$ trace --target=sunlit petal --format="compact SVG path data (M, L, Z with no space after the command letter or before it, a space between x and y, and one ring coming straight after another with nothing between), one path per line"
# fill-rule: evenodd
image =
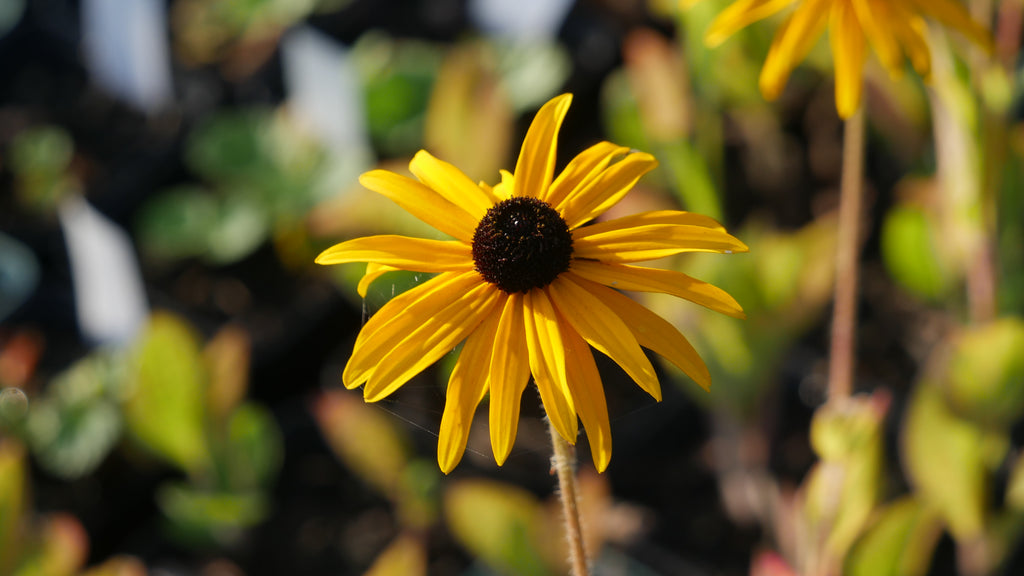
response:
M849 1L839 1L834 3L830 26L830 37L835 68L835 100L838 113L844 119L853 115L859 109L863 84L863 72L866 50L864 34L854 9Z
M529 354L525 337L523 318L523 296L517 293L508 296L503 308L494 340L489 376L490 388L490 399L489 416L491 445L497 465L502 465L508 457L517 435L521 398L530 377Z
M630 149L606 141L602 141L590 147L572 159L549 187L548 196L543 199L561 213L564 209L562 203L567 199L575 196L597 179L614 158L625 155Z
M768 100L774 100L780 95L792 70L803 60L823 32L827 24L831 0L804 0L786 22L782 24L776 34L761 72L759 83L762 94Z
M398 269L423 272L462 271L473 267L471 247L463 242L423 239L392 235L382 235L354 239L333 246L322 252L316 259L316 263L325 265L361 262L373 262Z
M705 390L710 390L711 380L709 371L697 352L685 337L670 323L632 299L616 291L579 278L579 283L598 298L621 318L628 319L627 324L640 346L651 350L673 363Z
M357 291L360 297L365 298L367 295L369 287L375 280L386 273L399 270L398 268L379 264L371 261L367 266L366 270L363 276L360 280L357 286Z
M572 101L572 94L564 94L550 100L538 111L531 124L522 145L519 157L514 172L515 178L513 195L533 197L546 201L547 191L553 176L556 159L556 146L559 129Z
M725 231L724 227L714 219L697 213L674 210L661 210L644 212L595 223L576 233L582 236L647 225L668 225L697 226L721 231Z
M457 168L450 164L436 158L427 152L421 150L414 157L409 166L414 175L424 184L451 202L461 207L477 222L482 218L488 209L499 200L493 193L478 186Z
M740 0L731 4L717 16L708 29L704 39L705 45L712 48L719 45L739 30L753 23L773 15L792 4L798 0Z
M904 63L903 54L896 36L889 25L888 0L850 0L852 6L864 33L883 65L894 78L902 74Z
M487 393L491 355L500 315L491 313L467 339L449 379L444 410L440 426L438 442L438 462L442 471L447 474L453 470L464 454L473 417L477 407Z
M553 306L544 290L534 290L524 294L524 323L531 370L548 417L561 436L571 444L575 444L578 431L577 418L566 376L565 354L557 317Z
M606 286L622 290L665 293L685 299L720 313L740 319L746 318L742 308L727 292L710 284L693 278L683 273L675 271L584 260L575 260L572 266L572 271L582 277Z
M422 221L455 238L466 242L470 242L479 219L473 217L458 205L447 199L434 190L415 180L386 170L373 170L360 176L360 183L367 188L385 196Z
M611 358L644 390L657 400L661 401L661 390L654 370L626 323L601 301L571 279L572 274L563 274L548 287L548 292L557 309L582 338L595 348Z
M587 435L595 468L600 472L604 471L610 461L612 443L608 411L601 378L589 346L565 319L560 319L566 355L566 373L570 386L573 402Z
M623 198L642 176L656 167L658 163L652 155L640 151L628 155L601 172L599 176L591 181L578 192L568 197L561 205L561 212L568 226L572 229L598 216Z
M608 262L634 262L650 260L685 252L710 252L727 253L744 252L748 250L745 244L725 232L713 229L695 226L650 225L591 234L587 232L587 227L573 230L575 258L602 260Z
M443 273L430 280L391 299L377 313L370 317L359 333L352 354L344 370L342 383L349 388L354 388L365 382L375 368L390 349L400 344L408 334L426 318L443 309L475 286L483 283L476 271L464 273Z
M421 318L421 323L411 330L404 339L383 357L370 375L364 390L364 397L369 402L375 402L389 395L414 376L449 352L479 326L482 320L490 314L501 299L501 291L487 283L480 283L467 292L461 294L446 307L425 318Z

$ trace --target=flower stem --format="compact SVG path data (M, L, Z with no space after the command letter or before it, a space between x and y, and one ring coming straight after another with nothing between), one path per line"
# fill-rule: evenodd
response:
M837 245L835 285L828 390L830 399L840 399L850 396L853 386L853 369L856 332L859 238L863 182L865 126L863 104L853 115L845 121Z
M572 576L585 576L589 574L577 501L577 497L575 473L575 451L573 446L563 439L549 419L549 429L553 448L552 465L557 474L559 482L559 496L561 501L565 523L566 538L569 549Z

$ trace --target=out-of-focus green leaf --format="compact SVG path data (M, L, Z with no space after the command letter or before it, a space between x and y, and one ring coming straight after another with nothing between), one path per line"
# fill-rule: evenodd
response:
M1006 491L1006 505L1012 510L1019 512L1024 512L1024 458L1018 457L1010 473Z
M956 417L946 405L941 390L932 382L925 380L918 383L910 399L903 425L902 440L902 457L907 475L921 501L937 510L956 539L969 539L981 535L984 526L986 493L985 439L981 430L970 422Z
M218 200L208 191L192 186L183 186L165 192L156 196L141 209L136 227L138 240L141 248L146 254L159 259L175 259L198 256L205 252L209 244L210 233L215 225L218 215Z
M458 542L472 554L500 573L512 575L527 574L540 576L553 573L544 563L536 547L539 526L543 513L540 503L530 494L517 487L484 480L462 480L449 486L444 499L445 515L449 529Z
M499 172L509 160L514 118L505 94L499 87L488 48L483 42L471 42L455 47L446 54L431 96L426 118L424 138L425 147L435 155L457 166L474 181L496 182Z
M9 0L0 5L0 38L6 35L18 22L24 10L25 4L25 0Z
M269 234L268 217L264 208L258 202L255 196L245 191L235 191L221 197L217 205L217 211L207 238L207 244L203 254L204 259L214 264L226 264L240 260L253 252L265 241Z
M957 338L949 359L945 390L951 407L959 414L972 420L981 426L1001 428L1010 426L1019 419L1024 411L1024 322L1015 317L1006 317L985 325L969 328Z
M147 571L145 565L137 559L129 556L116 556L108 560L81 573L80 576L147 576Z
M404 535L392 542L378 557L364 576L427 576L427 554L424 544L421 539L410 535Z
M408 441L399 431L391 420L380 409L368 405L355 393L342 390L336 390L323 393L314 405L314 415L327 442L337 456L355 473L371 486L387 497L397 500L400 496L401 480L403 472L410 459Z
M220 330L207 344L203 351L204 359L208 368L209 380L207 391L207 404L212 418L217 421L228 416L245 396L249 381L250 349L251 345L248 333L238 325L228 325Z
M227 545L237 540L244 529L254 526L265 519L269 511L269 505L266 496L260 492L224 492L210 491L180 483L168 483L159 488L156 496L159 507L171 524L172 533L185 542L194 545Z
M228 431L226 451L231 489L242 491L267 487L276 475L282 461L283 443L277 426L272 416L267 410L252 403L243 403L232 414L228 423Z
M128 358L122 354L99 351L81 360L59 375L51 382L47 395L35 401L29 415L27 432L34 454L42 466L55 475L67 478L77 478L94 471L120 439L124 421L117 405L117 398L121 391L128 372Z
M192 474L196 474L208 467L210 456L206 436L205 420L207 376L200 352L198 338L191 328L180 319L168 313L154 313L134 350L136 368L124 407L127 426L133 437L155 454Z
M571 60L563 47L554 41L535 40L528 42L517 42L509 40L492 39L492 44L496 50L498 61L498 69L502 82L502 87L515 111L522 112L537 108L554 95L559 88L564 85L571 71Z
M889 403L888 393L877 392L870 397L855 397L826 404L816 412L811 425L811 443L821 460L812 470L805 483L805 514L810 526L823 532L825 551L831 558L842 559L865 526L880 497L883 469L882 425Z
M941 258L935 242L935 229L927 213L919 207L906 204L892 209L886 215L882 230L881 243L882 254L889 272L898 283L918 296L930 301L938 300L948 292L952 280Z
M923 576L929 568L934 548L942 531L941 519L920 502L912 497L905 497L888 505L879 512L875 520L851 551L846 560L844 573L850 576Z
M0 438L0 573L7 574L11 573L23 544L23 533L21 528L28 505L27 487L28 482L24 448L18 443L12 440Z
M443 55L439 47L422 41L397 40L375 32L362 36L352 49L351 56L364 83L364 98L369 132L375 144L385 155L396 156L413 153L422 147L424 119L433 86Z
M15 186L19 201L29 209L45 214L53 214L59 201L70 193L77 191L79 186L76 180L67 173L74 154L74 144L67 132L57 126L40 126L25 130L16 135L10 145L9 158L10 166L15 178Z

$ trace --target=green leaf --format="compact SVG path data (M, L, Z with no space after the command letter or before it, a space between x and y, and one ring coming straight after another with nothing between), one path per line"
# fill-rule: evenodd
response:
M209 192L196 186L182 186L159 194L142 207L136 225L137 237L142 251L150 257L163 260L173 260L197 256L206 252L212 230L216 224L218 213L218 199Z
M23 547L23 532L20 528L25 514L28 508L28 475L24 449L21 444L11 440L0 438L0 574L9 574L13 568Z
M157 502L161 510L170 523L173 535L191 545L228 545L238 540L242 530L252 527L264 520L269 512L269 503L264 493L247 491L233 492L210 491L180 483L167 483L158 489Z
M985 503L987 498L985 440L982 431L971 422L959 418L946 406L941 390L932 382L925 380L918 383L910 399L904 421L902 441L902 457L908 478L920 500L938 511L957 540L969 539L981 535L985 524Z
M138 343L135 352L136 370L124 406L127 427L134 438L155 454L192 474L197 474L207 469L210 459L206 436L205 414L206 374L200 351L198 338L191 328L180 319L168 313L154 313Z
M541 504L529 493L517 487L484 480L462 480L449 486L444 501L445 515L449 529L458 542L475 556L500 573L512 575L527 574L540 576L553 573L544 563L535 545L539 534L539 524L544 516Z
M941 519L920 502L912 497L905 497L888 505L879 512L875 520L851 551L846 560L844 573L850 576L923 576L928 570L934 549L942 532Z
M243 403L233 413L228 423L227 453L230 487L235 490L243 490L268 488L278 472L283 456L283 444L279 430L270 412L260 406L250 403Z
M881 247L884 261L889 272L900 285L918 296L930 301L938 300L948 292L951 281L937 250L933 225L928 216L921 208L905 205L893 209L887 214L882 228Z
M1007 317L988 324L967 329L957 339L950 357L945 388L951 407L959 414L968 418L985 427L1006 428L1013 425L1024 413L1024 331L1024 322L1017 318Z

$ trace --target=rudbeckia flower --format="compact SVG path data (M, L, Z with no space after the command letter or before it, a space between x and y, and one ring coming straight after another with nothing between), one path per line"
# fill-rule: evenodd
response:
M924 17L931 17L959 31L983 47L991 47L988 31L972 19L965 9L955 0L738 0L725 9L712 23L706 34L705 43L710 47L718 46L734 33L752 23L771 16L792 5L798 4L776 33L760 76L760 89L766 99L773 100L781 93L791 72L808 53L827 26L829 31L835 69L836 105L840 116L847 119L858 109L861 98L866 42L870 44L882 63L893 76L900 76L904 67L904 56L908 57L916 70L927 79L930 72L931 61ZM684 8L697 0L683 0Z
M495 460L503 465L516 437L521 397L532 376L552 425L567 442L576 443L579 418L588 433L595 467L604 471L611 457L610 425L604 392L591 347L610 357L644 390L659 401L662 397L656 373L641 346L664 356L706 389L711 384L707 369L689 342L672 325L616 289L668 293L742 319L742 308L724 291L678 272L638 266L634 263L686 252L741 252L748 248L708 217L681 211L652 211L586 225L622 199L642 176L658 164L652 156L603 141L580 153L555 179L556 138L571 101L569 94L554 98L539 110L528 131L513 175L502 170L500 183L492 187L474 183L457 168L420 150L409 165L417 180L384 170L366 172L359 181L452 238L443 240L386 235L360 238L332 246L317 257L318 264L369 263L358 290L364 296L370 282L389 270L404 270L437 274L433 278L391 299L363 325L342 378L349 389L363 385L366 402L384 398L464 341L449 381L439 435L438 462L445 474L455 467L464 453L473 413L489 393L490 437Z

